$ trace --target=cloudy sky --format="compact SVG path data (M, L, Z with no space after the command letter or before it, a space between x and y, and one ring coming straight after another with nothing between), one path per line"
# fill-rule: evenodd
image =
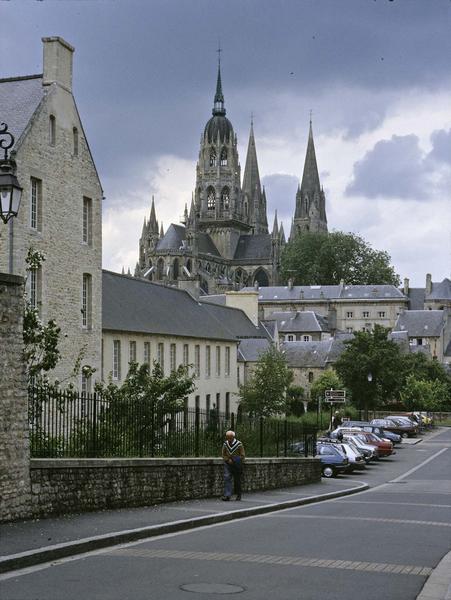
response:
M252 112L261 175L266 188L270 223L276 207L288 233L294 208L296 188L302 173L311 109L319 171L326 195L329 230L353 231L363 236L374 248L388 251L398 274L417 286L424 285L426 272L432 273L434 282L451 275L451 0L143 0L8 2L0 0L0 78L42 72L42 36L60 35L74 46L74 92L105 191L103 224L105 268L134 268L143 219L149 212L151 198L154 194L158 217L166 227L179 219L185 203L190 201L201 132L211 113L216 75L218 39L222 47L222 76L227 114L236 130L243 169Z

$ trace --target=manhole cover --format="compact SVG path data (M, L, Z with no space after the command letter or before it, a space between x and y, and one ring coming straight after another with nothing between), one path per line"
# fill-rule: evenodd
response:
M194 583L190 584L185 584L179 587L181 590L189 592L224 595L240 593L246 590L245 588L237 585L228 584L208 583Z

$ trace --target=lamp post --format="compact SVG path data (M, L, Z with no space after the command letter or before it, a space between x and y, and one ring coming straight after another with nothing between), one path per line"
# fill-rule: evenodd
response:
M0 123L0 149L4 151L4 155L0 162L0 218L6 225L9 221L9 272L12 273L13 269L13 221L10 219L17 216L19 209L22 193L22 189L15 174L16 170L16 163L12 158L8 158L8 151L14 144L15 138L8 130L8 126L4 123Z
M368 421L368 398L366 394L365 399L365 421ZM367 380L370 385L373 379L373 376L371 372L368 372L367 376Z

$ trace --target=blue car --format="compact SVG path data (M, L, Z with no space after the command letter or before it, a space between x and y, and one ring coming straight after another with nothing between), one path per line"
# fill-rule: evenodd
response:
M317 455L319 456L322 466L322 472L323 476L329 478L334 477L339 473L349 471L350 467L349 459L341 453L337 447L333 444L323 443L317 443Z

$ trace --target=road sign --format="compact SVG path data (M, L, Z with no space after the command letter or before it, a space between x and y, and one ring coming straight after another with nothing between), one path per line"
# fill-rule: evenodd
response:
M326 390L325 393L325 400L326 402L337 403L344 403L346 399L346 391L344 390L336 390L330 389L332 390Z

